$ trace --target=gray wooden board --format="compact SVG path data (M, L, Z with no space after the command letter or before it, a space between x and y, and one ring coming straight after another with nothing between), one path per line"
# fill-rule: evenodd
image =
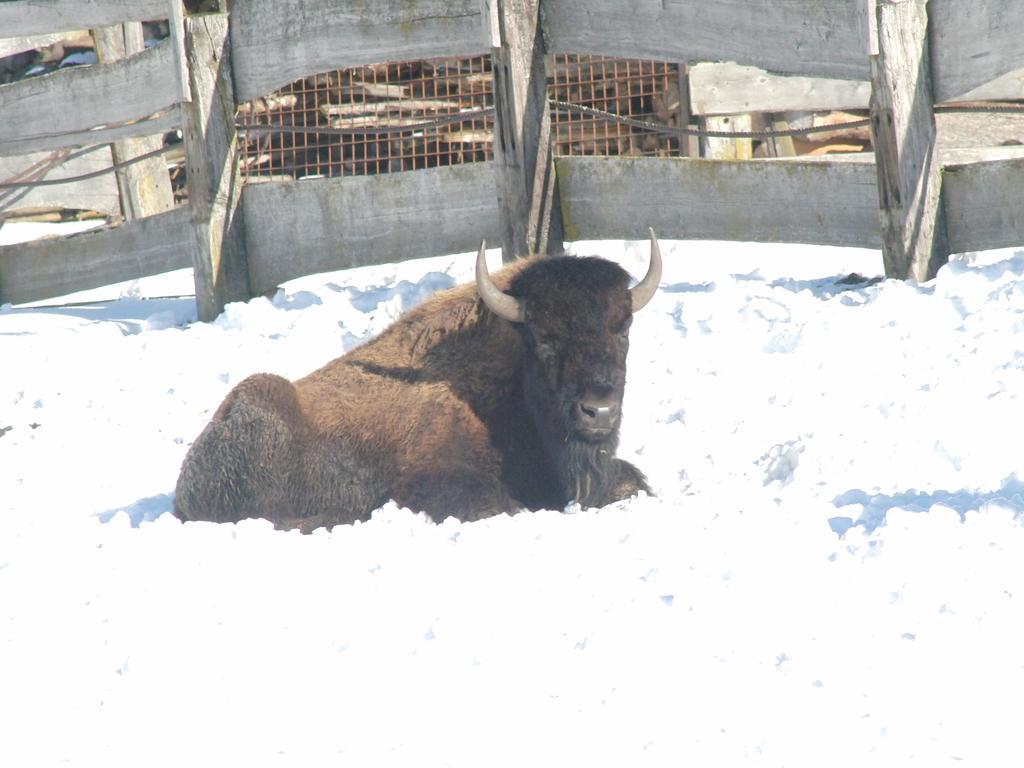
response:
M142 161L125 164L130 160L160 149L164 144L162 135L122 139L112 144L112 156L115 164L121 166L114 172L121 200L121 211L127 221L170 210L174 207L172 187L165 160L159 156ZM138 22L130 22L125 24L99 28L92 31L96 52L101 63L111 63L142 52L145 48L142 24Z
M560 158L557 163L568 240L645 238L648 225L664 238L797 242L879 248L881 243L874 161L870 152L826 157L735 162L650 158ZM1024 148L1006 147L993 149L956 149L941 153L944 204L951 253L957 253L994 248L1024 246Z
M775 72L820 77L865 80L870 76L867 58L867 24L859 3L851 0L791 0L785 3L769 0L637 0L628 3L617 0L560 0L544 5L549 52L579 53L688 62L701 61L735 61Z
M0 304L36 301L191 266L192 228L191 209L184 207L115 227L91 231L74 235L0 247Z
M371 3L354 0L321 0L315 3L304 0L251 0L233 5L231 15L231 41L236 96L240 102L264 95L299 78L333 69L376 63L481 53L490 50L479 0L377 0Z
M932 109L934 101L928 38L927 0L884 1L878 3L877 24L878 54L870 57L872 88L870 109L879 196L883 259L886 277L911 278L920 281L931 279L948 259L949 253L941 196L941 162L937 156L936 127Z
M540 24L541 0L492 0L490 35L498 43L491 49L494 79L495 127L494 155L497 167L498 200L503 220L503 261L508 262L526 253L561 251L562 245L561 221L557 215L557 201L550 135L550 113L546 80L546 61Z
M980 162L963 165L952 165L943 169L943 198L948 239L952 253L1007 247L1024 247L1024 156L1015 159Z
M22 37L0 38L0 59L21 52L39 49L50 45L65 38L64 32L42 35L37 35ZM4 5L0 5L1 10Z
M244 190L242 198L251 289L261 294L292 278L325 271L473 250L485 239L494 246L500 244L501 229L496 192L496 170L492 162L442 167L394 174L249 185Z
M159 135L181 126L183 122L179 106L177 105L169 110L150 119L106 128L99 128L12 141L8 143L0 142L0 157L68 147L83 147L112 142L119 139L142 136Z
M84 131L98 125L108 125L143 118L177 103L179 90L175 78L176 69L171 46L165 41L137 55L114 63L67 69L0 87L0 112L4 117L0 122L0 154L37 150L44 141L60 140L61 135Z
M692 109L694 114L709 115L754 112L775 112L844 109L867 109L871 84L867 81L776 75L755 67L728 62L716 63L706 62L690 66L690 81ZM1024 69L1016 69L965 93L958 94L956 98L970 101L1024 99Z
M876 248L881 244L874 164L863 155L856 160L839 163L795 160L743 161L714 161L691 159L566 157L556 160L566 236L568 240L593 239L645 238L648 226L664 238L806 243Z
M935 98L938 102L959 98L968 92L1016 70L1024 69L1024 4L1019 0L931 0L928 4L929 30ZM1024 98L1024 91L1014 95L1003 93L1000 98ZM1014 81L1010 80L1006 84L1011 88Z
M141 21L168 18L168 0L15 0L0 3L0 27L5 37L37 35L48 33L99 27L130 21Z
M244 250L244 221L239 214L242 184L238 159L239 148L234 124L235 102L231 84L229 27L228 14L212 13L186 17L184 24L191 101L182 107L186 118L183 133L188 173L189 198L195 215L195 248L193 252L194 277L198 318L203 321L213 320L229 302L251 299Z
M991 81L970 90L956 97L961 100L968 101L1001 100L1019 100L1024 99L1024 67L1009 72Z
M90 210L110 215L121 214L117 186L113 172L87 180L65 184L22 188L18 190L0 189L0 217L7 213L27 208L58 208ZM51 180L88 173L93 171L111 167L112 161L109 145L101 145L85 154L68 160L48 171L42 178ZM39 152L27 155L10 157L0 157L0 182L11 180L29 170L36 164L48 160L51 152Z
M692 113L703 115L714 115L756 112L775 112L867 108L870 94L870 83L866 81L773 75L760 68L730 63L701 63L691 66L689 72Z

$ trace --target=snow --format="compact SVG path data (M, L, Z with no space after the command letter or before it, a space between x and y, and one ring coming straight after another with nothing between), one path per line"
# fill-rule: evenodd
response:
M663 288L633 324L621 454L646 471L657 494L595 510L573 508L438 525L389 503L368 522L304 536L276 531L265 521L181 524L169 514L179 462L224 395L247 374L265 369L296 378L371 337L426 295L471 278L471 253L294 280L272 298L232 305L213 323L197 323L186 271L77 296L75 306L2 307L0 326L0 766L616 765L910 766L1019 765L1024 663L1024 487L1019 430L1024 421L1024 250L976 254L954 261L928 284L839 282L851 272L876 277L882 261L876 251L748 243L666 242ZM574 243L575 253L600 253L640 275L648 259L646 243Z

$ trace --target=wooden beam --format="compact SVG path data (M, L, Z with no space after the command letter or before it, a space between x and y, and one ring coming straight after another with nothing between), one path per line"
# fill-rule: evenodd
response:
M753 139L745 138L734 139L728 138L702 137L702 156L708 159L729 160L750 160L753 156ZM752 116L748 114L708 116L701 119L700 123L705 130L731 132L750 132L752 128Z
M970 251L1019 246L1024 242L1024 147L1008 147L1004 150L1017 150L1018 157L1008 160L980 160L969 157L970 151L960 151L960 155L968 155L966 163L952 163L943 169L943 197L951 253L962 253ZM994 151L985 151L984 155L991 157Z
M32 187L0 189L0 221L7 214L21 209L44 208L90 210L117 217L121 212L117 186L113 174L104 174L84 181ZM73 152L66 150L41 152L13 157L0 157L0 180L9 181L43 179L50 180L79 175L110 168L112 161L110 146L99 145L85 151Z
M166 211L174 207L173 193L166 163L160 156L119 168L115 173L120 196L121 212L126 221ZM130 22L123 25L99 28L92 31L98 60L102 63L112 63L140 53L145 49L142 26L140 22ZM116 165L163 147L163 135L154 136L122 139L112 144L112 159Z
M116 227L104 228L64 237L45 239L0 247L0 304L9 303L16 304L52 298L117 282L153 275L189 266L190 226L191 215L187 209L180 208Z
M175 106L149 118L109 127L56 134L8 143L0 143L0 157L18 156L39 151L79 147L89 147L101 144L108 144L123 138L161 134L181 127L183 123L181 110Z
M354 3L350 0L323 0L313 3L302 0L248 0L234 3L231 12L231 29L236 97L242 102L267 94L297 79L328 70L391 61L403 61L445 56L460 56L484 53L487 47L479 0L378 0Z
M0 39L0 58L5 58L21 52L37 50L44 48L64 39L72 34L88 34L88 30L70 30L66 32L59 32L42 35L36 35L21 37L6 38Z
M876 248L880 244L874 166L869 155L865 154L840 162L801 158L745 161L654 158L561 157L556 162L560 181L563 219L568 240L646 238L649 225L663 238L805 243Z
M1010 87L1017 86L1015 93L1006 91L990 98L1024 99L1024 92L1019 87L1024 68L1024 46L1021 41L1024 24L1024 4L1017 0L930 0L927 11L930 19L929 45L933 62L934 94L936 102L965 98L979 98L974 89L988 87L990 92L1006 74L1016 72L1016 80L1000 83Z
M494 150L498 168L498 196L503 226L502 248L504 262L540 251L556 253L562 251L563 237L550 138L550 111L547 98L545 52L540 24L540 0L489 0L495 92L496 117Z
M179 90L179 103L191 102L190 81L187 63L187 56L185 51L184 10L182 0L167 0L169 16L168 20L170 44L173 50L173 57L175 62L176 80Z
M754 112L774 112L849 109L867 109L870 96L870 83L866 80L847 80L775 75L758 68L734 63L700 63L692 66L690 72L691 97L694 114L715 115Z
M678 66L677 90L679 97L679 103L677 112L679 128L695 128L698 124L694 119L694 112L692 102L691 77L692 66L682 61ZM700 157L700 141L698 135L685 135L679 137L680 153L682 157Z
M730 0L724 3L699 0L561 0L544 4L548 46L552 52L567 52L673 61L736 61L780 73L850 79L867 79L869 72L865 58L866 34L857 11L860 3L849 0L791 0L782 4L774 0Z
M65 69L0 87L0 155L11 155L83 143L100 143L111 140L98 133L92 142L81 135L98 125L116 125L148 117L173 106L178 101L178 88L173 77L173 53L166 40L130 58L106 64Z
M948 259L949 249L941 199L941 169L937 152L930 61L927 39L928 18L925 0L877 0L878 54L870 56L872 76L871 119L876 162L885 272L888 277L910 278L920 281L931 279Z
M484 238L493 246L499 244L501 231L495 190L496 168L493 162L438 167L403 173L253 184L246 185L242 202L246 223L246 245L253 292L259 295L272 290L286 280L314 273L466 251L475 251Z
M237 134L234 123L236 109L232 87L227 14L204 14L185 19L185 39L192 101L183 106L186 118L184 134L190 201L194 218L196 239L193 260L198 316L203 322L215 318L228 302L245 300L251 297L244 244L244 227L240 208L241 182Z
M5 37L19 37L102 27L130 21L143 21L167 17L165 0L53 0L15 0L0 2L0 27Z

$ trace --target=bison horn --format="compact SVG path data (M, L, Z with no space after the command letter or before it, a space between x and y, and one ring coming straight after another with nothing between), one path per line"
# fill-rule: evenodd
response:
M632 303L632 309L634 313L643 308L653 297L660 283L662 270L662 262L659 245L652 228L649 228L650 236L650 261L647 273L639 283L631 289Z
M517 323L525 322L525 302L517 297L511 296L503 292L495 285L488 272L485 256L486 243L482 241L476 260L476 282L479 295L485 304L493 313L506 320Z

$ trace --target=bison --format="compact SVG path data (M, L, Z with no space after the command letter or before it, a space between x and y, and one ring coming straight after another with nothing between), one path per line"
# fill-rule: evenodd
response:
M602 258L557 257L524 259L489 276L482 244L476 260L476 282L443 291L399 319L380 335L294 383L274 374L256 374L242 381L226 397L186 455L175 490L174 511L181 520L231 522L250 517L264 517L280 528L305 530L365 519L389 499L440 521L450 515L465 521L526 509L560 509L572 501L598 507L649 490L644 474L616 456L632 315L650 301L660 283L661 255L652 231L648 273L633 289L623 268Z

